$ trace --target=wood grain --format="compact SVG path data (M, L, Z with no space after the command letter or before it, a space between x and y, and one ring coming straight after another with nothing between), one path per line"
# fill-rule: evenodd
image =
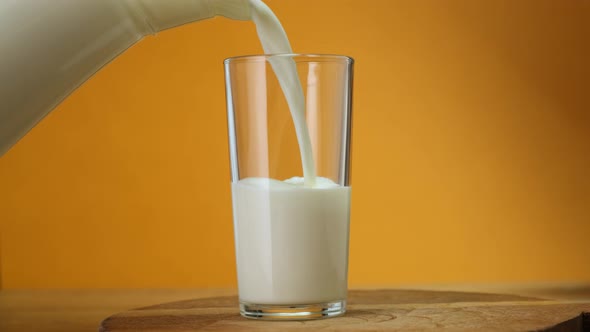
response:
M408 290L358 290L350 292L348 311L344 317L312 321L276 322L249 320L241 317L238 312L238 301L236 296L218 297L180 301L156 305L123 312L110 317L101 322L100 331L105 332L128 331L147 331L154 332L177 331L295 331L309 330L346 331L393 331L400 330L425 331L434 329L452 331L590 331L587 316L582 316L583 312L590 312L590 301L572 300L560 300L516 295L467 292Z

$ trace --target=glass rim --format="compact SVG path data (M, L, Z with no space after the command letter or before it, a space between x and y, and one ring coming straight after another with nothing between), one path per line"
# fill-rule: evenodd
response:
M222 62L226 65L237 62L258 62L265 61L271 58L281 58L285 57L292 58L299 58L328 61L330 60L339 61L343 60L349 64L353 64L354 60L352 57L344 55L332 54L317 54L313 53L309 54L303 53L280 53L276 54L264 54L244 55L229 57Z

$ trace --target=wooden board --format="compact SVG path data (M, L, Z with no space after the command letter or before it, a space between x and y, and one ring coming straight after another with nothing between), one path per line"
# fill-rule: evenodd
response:
M590 331L590 315L583 312L590 312L590 302L574 300L552 300L512 295L460 292L408 290L356 290L349 293L348 312L342 317L310 321L272 322L245 319L239 315L237 298L233 296L181 301L157 305L128 311L111 316L101 323L100 332L129 331L149 331L153 332L176 331L314 331L320 329L324 331L392 331L400 330L425 331L429 330L464 331Z

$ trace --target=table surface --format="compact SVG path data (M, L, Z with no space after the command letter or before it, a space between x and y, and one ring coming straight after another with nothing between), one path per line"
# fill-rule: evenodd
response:
M94 289L90 290L0 290L0 331L4 332L21 331L58 331L62 332L77 331L97 331L101 321L114 314L134 308L182 300L235 295L237 291L230 289L139 289L133 290ZM414 289L444 291L478 292L530 296L554 300L561 300L569 302L590 303L590 285L572 284L538 286L476 285L393 287L379 287L377 288Z

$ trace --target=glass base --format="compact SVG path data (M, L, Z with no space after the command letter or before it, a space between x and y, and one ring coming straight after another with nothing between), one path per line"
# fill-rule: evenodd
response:
M246 318L266 320L301 320L324 319L339 316L344 314L346 310L346 300L341 301L312 304L282 305L254 304L240 301L240 314Z

